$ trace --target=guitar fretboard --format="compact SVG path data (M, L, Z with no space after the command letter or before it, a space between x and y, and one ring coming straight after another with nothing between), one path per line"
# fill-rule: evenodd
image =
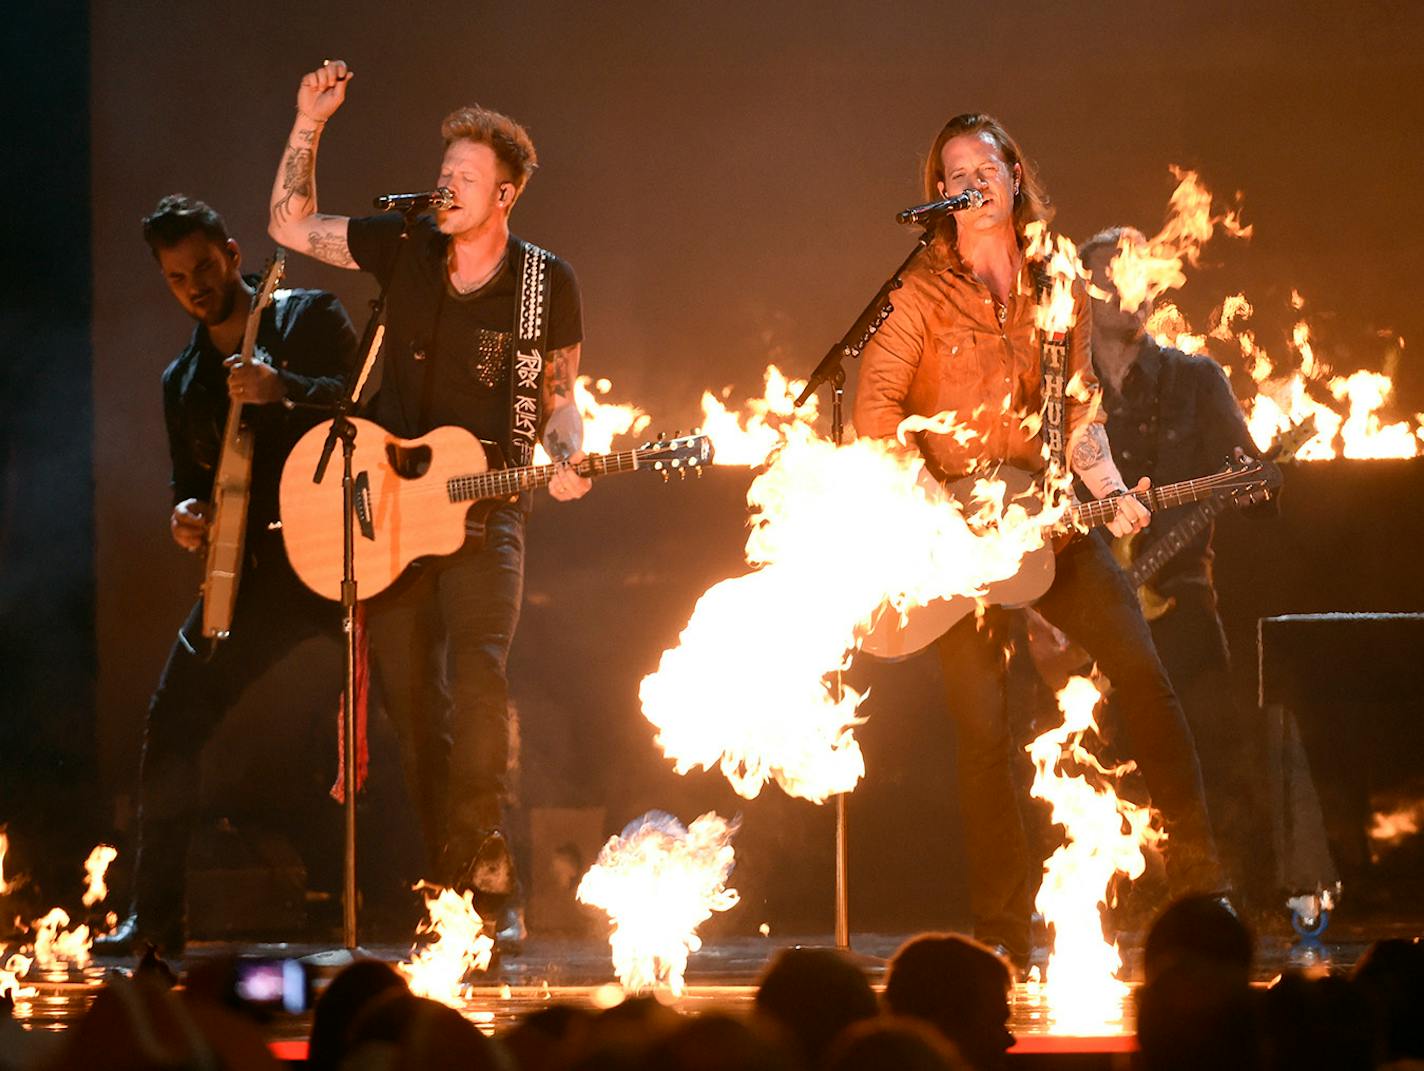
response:
M1151 511L1167 509L1197 501L1234 486L1241 486L1244 474L1235 470L1159 487L1151 487L1144 491L1126 493ZM1105 524L1112 520L1117 510L1117 496L1077 505L1072 509L1075 522L1084 527L1094 527Z
M487 498L510 496L547 485L560 468L555 463L517 468L498 469L452 477L446 481L447 492L451 503L474 501ZM580 476L589 477L637 470L648 452L637 449L604 455L590 455L573 467Z

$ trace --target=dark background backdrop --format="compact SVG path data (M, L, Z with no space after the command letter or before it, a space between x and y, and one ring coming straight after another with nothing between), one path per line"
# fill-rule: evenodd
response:
M693 424L703 388L758 394L768 360L803 372L816 362L907 247L892 212L920 198L916 176L929 140L947 116L970 108L998 114L1038 164L1059 210L1057 226L1078 240L1106 224L1160 225L1176 164L1198 168L1213 191L1244 191L1251 242L1215 245L1182 300L1199 321L1223 294L1242 287L1257 305L1262 341L1279 352L1291 287L1306 295L1325 359L1343 368L1379 364L1381 330L1406 337L1401 414L1424 408L1417 214L1424 18L1416 4L1017 4L1001 10L959 4L459 4L437 16L364 0L310 5L62 4L19 15L6 42L16 133L6 260L0 435L5 478L0 526L0 636L4 637L5 813L30 862L77 867L91 836L126 825L144 708L169 644L197 586L196 562L172 545L158 375L191 331L139 240L138 221L162 195L180 189L218 206L255 267L267 257L266 197L302 72L341 55L357 72L346 106L326 129L318 171L323 209L359 214L375 192L429 187L439 159L438 120L471 100L512 113L531 129L543 163L513 220L518 231L574 263L585 294L584 366L668 426ZM636 681L675 638L698 592L739 568L744 475L664 491L638 479L611 481L577 506L538 510L530 556L530 602L512 667L526 743L526 803L608 806L607 833L647 806L745 811L742 926L827 926L831 816L772 791L744 806L716 775L676 779L655 752L637 709ZM961 900L948 738L932 669L918 665L888 678L863 733L871 775L852 802L862 834L855 861L866 925L949 924ZM259 685L214 752L207 807L280 826L300 811L317 837L333 816L315 801L331 770L321 673L335 674L334 650L317 643ZM1367 557L1377 572L1324 590L1309 581L1323 559L1348 579L1350 566L1293 530L1287 517L1257 530L1250 551L1223 550L1227 606L1245 675L1255 614L1279 610L1421 608L1418 571L1382 512L1332 542ZM383 851L405 838L398 781L383 750L367 826ZM297 259L290 282L336 289L359 322L373 289L365 278ZM65 851L34 848L40 828L73 832ZM1283 581L1262 595L1263 553ZM1295 568L1287 569L1278 539L1293 539ZM1419 498L1416 464L1398 479Z

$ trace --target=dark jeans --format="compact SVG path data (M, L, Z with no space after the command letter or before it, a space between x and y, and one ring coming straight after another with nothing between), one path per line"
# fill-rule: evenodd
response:
M1253 726L1243 723L1233 694L1229 654L1213 591L1203 587L1189 587L1173 593L1175 607L1150 624L1154 641L1196 740L1213 827L1236 880L1244 880L1258 851L1262 832L1253 812L1256 779L1252 777Z
M501 506L488 516L483 541L473 537L455 554L418 562L392 588L367 603L367 621L373 676L399 742L407 790L419 815L431 876L440 881L454 880L449 866L467 862L489 829L502 825L510 742L506 663L522 603L525 515L518 506Z
M1218 889L1223 881L1208 820L1194 741L1127 580L1099 539L1079 536L1058 555L1055 581L1035 609L1085 649L1112 681L1135 758L1171 835L1167 859L1175 888ZM971 908L977 937L1021 955L1028 953L1033 890L1026 837L1013 773L1012 734L1004 697L1004 632L991 612L983 629L972 617L958 623L938 643L949 707L956 721L959 790L970 870Z
M202 599L196 603L179 632L148 710L142 757L138 847L134 880L134 907L144 927L156 933L182 924L186 894L186 858L198 807L201 752L246 687L300 642L320 633L337 633L340 607L311 593L292 573L277 533L262 532L250 538L230 635L213 648L202 634ZM333 705L341 684L333 678Z

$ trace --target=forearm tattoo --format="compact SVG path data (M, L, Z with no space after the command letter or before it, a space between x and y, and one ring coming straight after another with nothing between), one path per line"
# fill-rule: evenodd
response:
M1085 430L1074 447L1071 458L1071 466L1077 473L1092 469L1101 464L1107 456L1106 444L1103 438L1101 426L1094 424Z
M551 409L559 405L572 402L574 397L574 385L577 378L580 352L580 344L551 350L545 363L544 383L546 408Z
M271 211L273 218L279 222L284 222L294 214L292 203L296 199L298 208L304 205L310 207L314 192L314 174L315 156L313 148L290 146L282 161L281 197L272 204Z
M357 266L349 250L346 238L340 234L325 233L320 230L312 230L307 235L310 254L321 261L338 267L353 268Z

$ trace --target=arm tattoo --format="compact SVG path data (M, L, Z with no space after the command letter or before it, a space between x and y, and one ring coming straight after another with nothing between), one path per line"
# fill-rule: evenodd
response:
M271 210L273 217L279 221L285 221L292 212L291 202L295 199L301 202L310 202L314 189L313 177L315 160L314 151L310 148L290 147L282 162L283 171L281 185L283 196L273 203Z
M1079 439L1072 452L1071 463L1072 469L1080 473L1084 470L1093 468L1102 463L1106 456L1100 425L1095 424L1086 429Z
M580 343L570 346L551 350L545 363L544 384L544 401L546 408L550 409L573 402L574 386L577 377L580 353Z
M339 267L354 269L357 265L351 254L345 237L337 234L324 233L320 230L311 230L307 236L311 255L324 262Z

